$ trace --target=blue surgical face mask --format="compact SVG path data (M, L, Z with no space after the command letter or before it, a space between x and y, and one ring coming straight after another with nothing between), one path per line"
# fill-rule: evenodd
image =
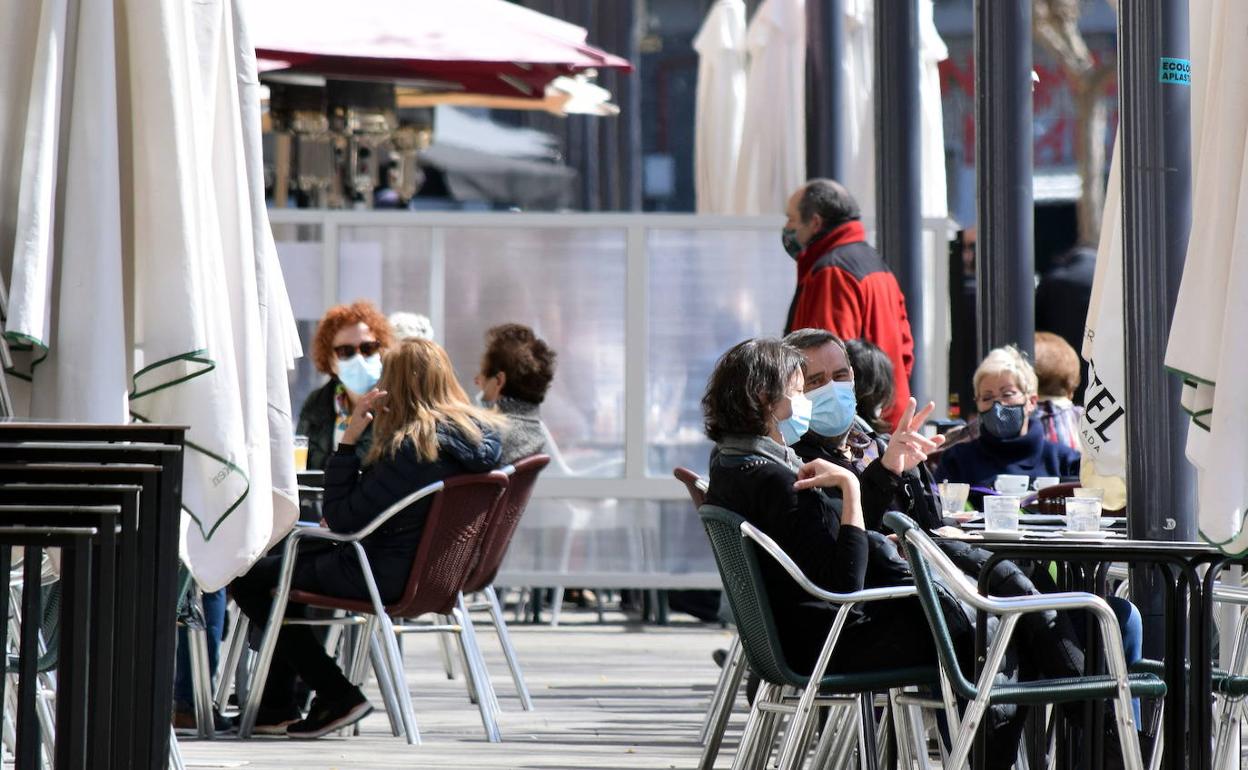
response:
M374 388L380 378L382 370L382 364L380 354L375 354L366 358L358 353L345 361L339 361L338 368L338 378L348 390L358 395L367 393Z
M848 432L853 423L857 406L853 382L829 382L805 394L813 405L809 428L813 432L828 439L838 437Z
M979 421L982 428L994 437L1001 439L1017 438L1021 433L1025 417L1025 405L1005 405L998 401L993 403L991 408L979 414Z
M792 413L788 418L779 421L778 427L785 444L790 446L796 444L809 429L812 410L812 402L803 394L797 393L790 396L791 409Z

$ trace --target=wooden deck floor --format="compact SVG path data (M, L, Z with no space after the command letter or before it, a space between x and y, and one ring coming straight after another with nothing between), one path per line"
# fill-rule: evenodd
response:
M485 743L477 709L469 703L462 678L449 682L441 670L435 640L422 634L405 639L407 675L424 744L414 747L392 736L374 684L368 690L378 710L362 723L361 736L298 742L283 738L181 740L182 753L189 768L244 767L255 770L319 769L452 768L459 770L494 770L500 768L691 768L701 753L695 741L717 672L710 652L729 643L730 632L691 623L660 627L629 624L618 614L599 626L591 613L572 613L560 627L514 626L511 631L535 702L534 712L522 712L497 644L488 628L482 629L482 644L501 703L502 744ZM734 735L745 717L737 714ZM728 756L719 765L731 764Z

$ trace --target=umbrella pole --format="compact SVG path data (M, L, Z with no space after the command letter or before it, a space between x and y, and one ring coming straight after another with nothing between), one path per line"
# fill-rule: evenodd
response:
M1032 34L1031 3L974 0L975 128L978 246L976 265L978 288L978 353L981 360L990 349L1010 343L1031 355L1034 345L1034 260Z
M1119 84L1123 173L1124 329L1126 385L1128 524L1131 537L1164 540L1195 539L1194 474L1183 453L1188 419L1180 409L1180 380L1163 369L1165 350L1186 254L1191 217L1190 86L1161 82L1158 66L1163 57L1187 60L1190 47L1187 0L1144 0L1119 5ZM1132 597L1140 597L1145 624L1145 655L1159 650L1163 633L1160 608L1153 576L1139 573L1132 578Z
M924 321L924 266L922 242L922 177L918 0L883 0L877 4L874 17L876 170L878 243L881 254L896 274L904 295L915 351L926 351L926 325ZM920 404L934 394L925 393L928 383L926 372L928 357L918 353L915 357L910 379L912 392Z

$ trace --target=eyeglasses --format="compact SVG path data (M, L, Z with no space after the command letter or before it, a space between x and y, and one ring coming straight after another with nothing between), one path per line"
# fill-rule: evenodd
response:
M366 341L357 346L347 344L336 346L332 349L339 360L347 360L353 357L357 352L366 357L371 356L379 352L382 346L380 342L374 341Z

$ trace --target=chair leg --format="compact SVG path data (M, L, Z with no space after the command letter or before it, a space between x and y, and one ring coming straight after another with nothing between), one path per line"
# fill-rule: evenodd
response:
M474 678L474 669L468 662L468 652L461 634L456 633L454 641L458 648L464 671L464 680L470 703L476 705L478 701L477 696L477 688ZM440 622L448 626L461 625L453 616L449 615L438 616Z
M289 594L289 577L284 581L279 581L279 589L274 597L269 616L255 663L250 676L247 697L242 709L239 731L240 738L250 738L255 725L265 684L272 660L278 637L282 627Z
M735 696L736 692L728 693L728 687L729 681L738 663L737 659L741 652L739 636L734 635L733 641L728 650L709 704L707 709L699 736L699 744L705 746L710 736L716 715L720 709L723 698Z
M421 739L412 705L410 693L406 683L402 656L391 619L383 612L377 613L378 633L382 641L381 645L386 657L386 667L389 671L395 698L408 745L420 745Z
M393 735L397 737L403 734L403 728L400 715L400 708L394 688L395 678L387 666L386 657L378 640L378 631L375 624L368 632L368 656L377 680Z
M479 656L479 651L476 646L470 619L462 609L462 599L457 607L453 609L455 619L460 627L459 636L464 654L466 668L470 673L470 678L476 691L477 704L488 741L492 743L502 742L495 716L496 708L492 695L488 675Z
M208 655L207 632L205 627L188 624L186 628L191 669L193 695L198 737L202 739L212 739L215 735L215 727L212 709L212 683ZM191 589L191 601L195 603L197 617L204 618L202 595L197 589Z
M436 634L443 666L447 680L454 680L457 676L455 661L450 644L450 641L445 634Z
M523 710L532 711L534 707L530 693L523 676L515 649L510 637L509 631L500 602L493 586L489 585L484 590L489 606L489 611L516 689L520 699Z
M343 668L351 682L362 689L367 675L368 655L370 640L373 636L373 629L376 622L376 617L370 615L364 624L350 627L351 633L350 637L351 645L346 644L345 628L343 649L347 651L345 655L346 663ZM360 735L360 724L358 720L351 728L351 735Z
M706 731L707 735L698 770L712 770L717 755L730 718L735 706L739 689L746 670L745 655L738 636L734 641L734 645L725 661L724 671L728 677L718 704L713 703L714 711L708 711Z
M176 733L171 726L171 730L169 746L169 766L170 770L185 770L185 766L184 761L181 755Z
M229 631L222 647L227 652L221 662L214 697L214 704L219 711L223 711L227 704L230 690L234 683L235 673L246 645L247 634L250 626L249 620L235 606L230 616Z
M565 590L563 586L558 586L553 589L552 594L551 619L550 624L553 627L558 626L561 618L561 611L563 600ZM540 600L537 605L540 607Z
M749 760L759 739L759 735L764 715L760 707L762 703L772 701L779 689L770 683L764 682L759 688L742 734L732 766L732 770L745 770L749 765Z
M1125 770L1144 770L1136 728L1133 715L1133 705L1128 686L1124 683L1120 683L1118 695L1115 699L1114 708L1118 726L1119 738Z

